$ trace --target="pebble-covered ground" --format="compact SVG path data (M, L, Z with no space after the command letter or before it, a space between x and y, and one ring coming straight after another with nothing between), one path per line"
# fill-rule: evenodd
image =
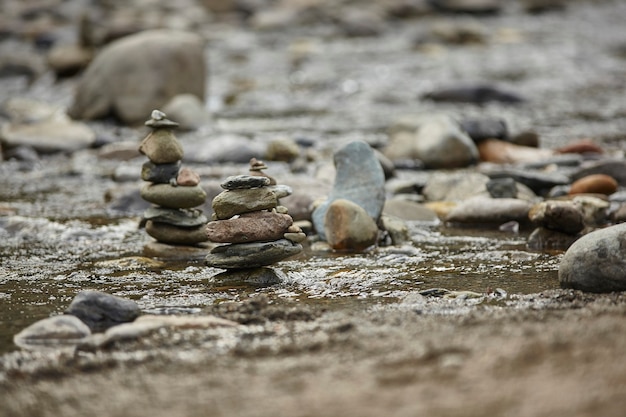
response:
M86 122L98 135L93 147L48 155L27 152L11 156L4 148L0 171L0 416L180 416L210 415L377 416L382 415L481 416L622 416L626 405L626 300L623 293L595 294L559 289L557 274L561 253L527 250L528 229L516 234L489 229L454 228L432 223L413 223L407 244L354 255L311 251L277 265L273 273L254 277L226 274L195 259L168 261L143 257L143 245L151 239L138 226L142 210L123 198L140 187L141 160L121 157L146 135L146 130L109 119ZM460 118L495 117L505 120L511 132L535 131L543 148L551 149L589 137L610 155L623 158L626 147L626 3L619 1L486 1L501 6L498 15L449 14L434 10L426 1L350 2L274 2L160 1L105 2L5 0L0 6L0 102L24 97L64 109L70 107L79 75L57 79L45 62L51 44L75 44L80 16L88 9L97 32L167 26L190 29L207 39L208 82L206 105L212 121L197 131L176 133L187 152L184 160L212 187L229 175L245 173L248 162L234 160L237 153L263 151L275 138L295 138L310 155L302 167L268 160L269 172L285 184L319 198L332 185L331 155L339 146L356 139L380 147L388 141L387 128L398 115L439 110ZM18 349L11 340L16 333L37 320L63 312L79 290L94 289L135 300L146 314L214 314L242 324L236 327L204 329L164 329L145 337L93 350L32 352ZM521 105L440 103L422 97L441 87L486 82L527 99ZM437 171L398 171L399 178L423 182ZM539 3L565 6L533 14L524 8ZM227 7L227 12L209 12L203 5ZM458 171L466 175L477 171L474 166Z

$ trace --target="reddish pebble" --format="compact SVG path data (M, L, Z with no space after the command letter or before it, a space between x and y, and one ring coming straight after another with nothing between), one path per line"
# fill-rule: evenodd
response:
M569 193L570 195L586 193L600 194L609 195L617 191L618 185L617 181L610 176L603 174L594 174L579 179L572 184Z
M582 139L582 140L571 143L563 147L556 149L555 151L562 154L569 153L585 154L586 153L604 153L603 149L596 144L590 139Z
M177 185L182 186L195 186L199 184L200 178L198 174L188 168L181 168L176 179Z

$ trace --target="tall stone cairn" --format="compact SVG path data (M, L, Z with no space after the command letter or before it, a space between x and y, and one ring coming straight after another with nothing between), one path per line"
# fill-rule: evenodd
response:
M207 196L204 190L199 186L199 175L188 168L181 168L181 163L183 156L183 148L173 132L179 123L168 120L163 112L155 109L151 115L151 119L144 123L153 129L139 146L139 152L148 157L149 161L142 165L141 179L147 182L141 187L140 194L143 199L153 204L143 215L145 223L146 232L159 242L172 245L187 245L192 246L207 241L207 235L203 232L208 219L198 207L204 204Z
M291 187L276 184L275 180L262 172L266 167L264 163L253 158L251 162L250 175L240 175L228 177L221 185L224 190L213 199L212 206L214 211L213 220L206 225L206 235L209 241L221 244L212 249L205 261L208 266L226 269L240 269L266 266L300 253L303 249L301 243L307 238L299 227L293 224L293 220L285 207L279 204L279 199L292 194Z

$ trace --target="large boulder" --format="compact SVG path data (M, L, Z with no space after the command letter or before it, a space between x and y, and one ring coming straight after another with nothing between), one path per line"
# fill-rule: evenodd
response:
M143 122L153 109L162 107L175 95L187 93L192 94L203 100L205 95L205 80L207 71L204 56L204 41L197 35L181 31L167 30L150 30L126 37L110 44L101 51L89 66L78 84L73 103L69 111L71 117L81 119L94 119L114 115L127 124Z

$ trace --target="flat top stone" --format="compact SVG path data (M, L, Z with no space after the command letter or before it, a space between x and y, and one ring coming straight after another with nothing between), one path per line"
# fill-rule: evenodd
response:
M241 175L227 177L224 182L220 184L222 188L227 190L244 189L248 189L262 187L270 185L271 179L263 176Z

